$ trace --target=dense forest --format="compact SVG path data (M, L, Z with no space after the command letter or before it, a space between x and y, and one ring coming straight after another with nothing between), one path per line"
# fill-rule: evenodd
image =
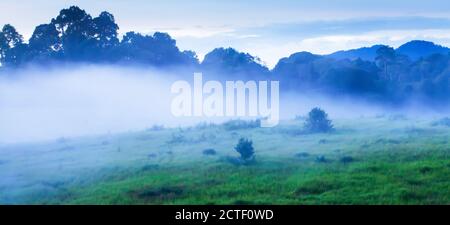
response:
M378 45L333 53L328 55L317 55L307 52L300 52L279 60L276 66L271 70L265 66L258 57L245 53L239 52L232 48L216 48L206 55L201 63L193 51L181 51L172 37L165 33L157 32L152 35L146 35L131 31L120 37L118 33L119 27L111 13L103 12L95 18L79 7L73 6L63 10L47 24L42 24L36 27L30 39L27 42L11 24L4 25L0 33L0 68L3 72L29 65L58 65L62 63L83 63L150 66L158 68L188 68L206 73L215 74L226 79L271 79L280 80L283 91L324 93L342 96L348 95L355 96L371 101L383 102L395 105L415 101L419 101L437 107L450 106L450 49L427 41L411 41L395 49L385 45Z

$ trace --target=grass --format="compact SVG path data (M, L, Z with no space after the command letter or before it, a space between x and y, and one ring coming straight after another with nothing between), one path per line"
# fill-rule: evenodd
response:
M407 119L397 120L382 118L361 118L357 120L335 120L336 131L328 134L303 134L302 127L303 122L298 120L286 121L274 128L261 128L249 126L237 127L214 125L172 129L151 129L141 132L132 132L121 134L58 140L53 142L0 146L0 202L7 204L29 203L34 204L450 204L450 127L432 125L432 121ZM233 165L226 158L239 156L233 149L240 136L253 139L256 157L255 163L247 165ZM204 149L215 149L216 155L203 155ZM320 156L327 158L324 162L315 160Z

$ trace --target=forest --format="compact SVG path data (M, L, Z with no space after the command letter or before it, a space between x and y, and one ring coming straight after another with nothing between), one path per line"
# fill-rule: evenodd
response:
M8 71L32 65L51 66L57 67L62 64L104 64L146 66L167 70L180 69L191 72L199 71L226 79L280 80L281 91L301 93L321 93L336 96L351 96L374 102L392 105L399 105L414 102L424 103L433 108L440 109L447 107L450 102L450 49L427 41L415 40L404 44L397 48L384 45L377 45L356 49L339 51L328 55L318 55L307 52L298 52L279 60L275 67L270 69L256 56L228 47L219 47L206 54L201 62L195 52L188 50L182 51L176 46L176 41L167 33L156 32L151 35L131 31L119 38L119 26L111 13L103 12L95 18L75 5L63 10L47 24L42 24L36 27L30 39L26 42L21 34L10 24L4 25L0 33L0 53L1 71Z

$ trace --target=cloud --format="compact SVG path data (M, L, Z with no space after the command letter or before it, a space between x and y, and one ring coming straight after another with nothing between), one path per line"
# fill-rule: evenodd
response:
M287 41L282 39L272 40L262 40L248 44L240 49L260 57L271 69L275 66L279 59L301 51L308 51L317 54L329 54L337 51L370 46L377 44L382 44L389 45L393 47L397 47L411 40L425 40L432 41L438 44L446 46L450 46L450 29L426 29L422 30L381 30L361 33L359 34L346 34L326 35Z
M383 30L364 33L357 35L333 35L310 38L305 39L299 42L297 47L309 51L320 54L328 54L339 50L346 49L356 48L378 44L384 44L396 47L409 41L418 39L419 40L428 40L444 45L450 43L450 29L426 29L424 30Z
M181 29L175 30L165 29L170 34L176 37L178 45L183 49L190 49L196 51L200 59L215 47L232 47L259 57L270 67L274 66L280 58L288 56L293 53L301 51L308 51L318 54L327 54L335 51L356 48L378 44L387 44L395 47L408 41L416 39L422 39L432 41L442 45L450 44L450 19L433 17L375 17L363 18L318 20L303 22L279 23L261 25L250 27L235 27L231 26L215 27L197 27L193 29Z
M0 143L6 143L52 139L63 136L75 136L95 134L102 134L110 132L121 132L134 129L141 130L156 124L168 125L172 122L174 126L184 121L174 119L170 113L170 84L177 79L174 74L145 68L132 68L112 66L86 66L55 68L48 70L31 68L20 71L12 76L0 77Z

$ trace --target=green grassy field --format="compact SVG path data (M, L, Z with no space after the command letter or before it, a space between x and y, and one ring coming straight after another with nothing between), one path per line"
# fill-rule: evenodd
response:
M381 117L373 118L342 119L334 121L335 132L323 134L305 134L302 130L303 120L282 121L276 128L244 128L219 125L201 125L189 128L151 129L144 131L92 137L62 138L52 142L9 145L1 145L0 150L0 203L7 204L29 203L34 204L450 204L450 126L431 126L432 120ZM255 162L246 166L233 163L238 155L233 149L240 137L252 138L256 156ZM202 153L204 149L214 149L218 154L208 156ZM318 156L323 156L326 161L317 161Z

